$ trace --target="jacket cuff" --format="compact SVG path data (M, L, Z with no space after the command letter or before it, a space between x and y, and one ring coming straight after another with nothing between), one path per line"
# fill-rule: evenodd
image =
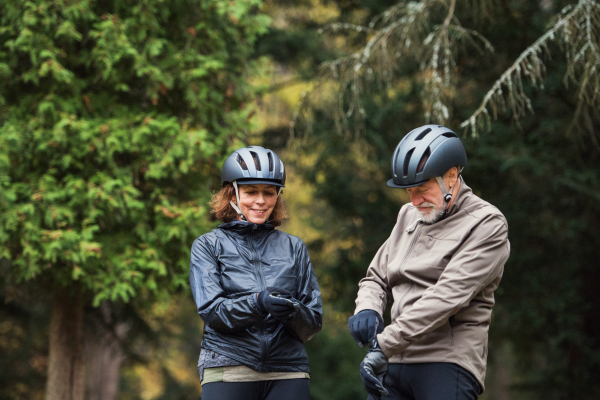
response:
M252 293L249 297L248 301L252 309L256 311L258 315L262 315L261 316L266 314L266 310L263 310L258 304L257 299L258 293Z
M357 306L355 310L354 315L358 314L359 312L367 310L371 310L376 312L381 316L383 316L383 311L378 307L374 305L366 303Z

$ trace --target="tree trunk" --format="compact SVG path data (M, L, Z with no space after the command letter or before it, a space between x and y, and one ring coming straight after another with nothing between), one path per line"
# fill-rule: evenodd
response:
M83 352L83 325L84 307L81 295L71 296L63 291L57 291L53 297L52 313L50 325L48 371L45 400L84 400L85 380L85 370Z
M116 400L119 392L120 367L124 359L121 343L129 329L129 323L121 321L120 308L113 304L105 302L98 308L86 314L85 325L85 338L86 378L86 400Z

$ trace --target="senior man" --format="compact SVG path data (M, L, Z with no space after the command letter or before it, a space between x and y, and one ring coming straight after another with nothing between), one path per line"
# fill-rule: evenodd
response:
M361 346L369 345L370 349L360 367L363 382L372 399L457 400L475 400L483 391L488 349L487 342L495 291L499 284L510 249L506 219L497 208L473 194L461 176L462 169L468 165L463 143L454 132L440 125L426 125L412 131L404 137L395 150L392 160L392 177L387 186L407 189L411 202L402 207L390 236L380 248L359 285L355 313L349 320L350 333ZM384 328L382 316L387 304L392 299L391 324Z

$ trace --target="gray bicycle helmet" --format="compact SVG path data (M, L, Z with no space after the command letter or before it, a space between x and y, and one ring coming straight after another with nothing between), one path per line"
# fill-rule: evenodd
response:
M259 146L251 146L238 149L231 154L225 162L222 171L221 180L222 186L235 181L240 185L245 184L269 184L280 187L285 187L285 181L286 175L283 163L276 154L272 151Z
M285 185L286 174L283 163L276 154L272 151L259 146L250 146L238 149L231 154L224 163L221 176L221 182L222 186L232 183L234 187L238 204L239 200L238 185L261 184L267 184L279 187L278 196ZM231 201L230 203L235 210L245 220L247 220L237 205Z
M451 199L452 187L448 193L441 177L452 167L458 167L459 174L467 164L466 152L460 139L453 131L440 125L426 125L410 131L400 142L394 152L392 159L392 178L387 182L388 186L396 188L408 188L420 185L435 177L442 190L444 197L444 210Z

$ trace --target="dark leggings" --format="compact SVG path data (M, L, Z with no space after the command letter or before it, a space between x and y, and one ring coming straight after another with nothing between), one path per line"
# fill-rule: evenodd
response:
M286 379L284 380L275 380L251 382L215 382L207 383L202 386L202 400L279 400L283 399L288 400L309 400L309 395L310 379Z
M463 368L453 363L439 363L404 364L393 363L389 365L389 369L384 382L384 386L390 394L381 397L382 400L476 400L481 391L481 387L472 374Z

